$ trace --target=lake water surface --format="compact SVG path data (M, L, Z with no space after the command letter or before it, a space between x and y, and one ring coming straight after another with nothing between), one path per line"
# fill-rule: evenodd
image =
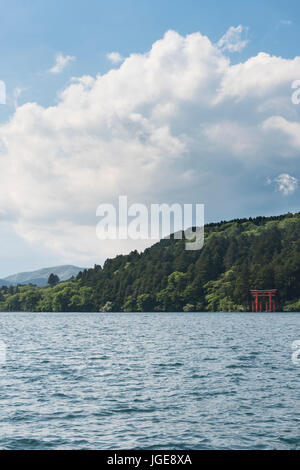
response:
M295 449L300 448L300 366L292 362L292 343L300 338L300 313L208 313L70 314L1 313L0 318L0 338L7 346L6 362L0 366L0 449Z

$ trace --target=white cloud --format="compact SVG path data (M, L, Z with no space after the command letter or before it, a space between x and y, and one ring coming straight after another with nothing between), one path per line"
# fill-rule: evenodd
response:
M223 121L206 127L205 133L215 149L218 145L224 152L224 150L237 156L245 157L245 153L253 153L257 147L257 143L255 139L255 135L258 132L252 130L249 125L245 127L237 122L227 121Z
M290 20L281 20L281 24L289 26L292 25L292 21Z
M248 32L248 28L241 25L237 26L238 27L231 26L224 35L219 41L217 45L222 50L227 50L230 52L238 52L245 48L249 41L242 36Z
M274 180L277 184L279 192L280 191L286 196L291 194L294 193L298 185L298 180L294 177L293 177L286 173L282 174L281 174Z
M62 72L69 63L75 60L75 57L73 56L68 55L64 56L62 53L58 53L56 56L56 62L54 66L48 71L53 74L58 74Z
M239 63L227 68L222 78L220 86L219 92L216 96L216 101L221 101L225 99L232 98L238 101L245 99L248 100L256 98L260 101L256 105L262 106L265 102L271 98L279 99L283 95L287 104L287 92L290 101L291 95L290 90L291 84L299 74L300 66L300 56L293 59L286 59L261 52L256 56L249 59L245 62Z
M271 185L272 183L272 179L270 177L266 177L265 184L267 185Z
M289 138L290 145L299 150L300 150L300 122L293 122L288 120L281 116L270 116L263 124L264 129L268 130L272 130L279 131Z
M100 262L107 256L134 248L134 242L107 243L96 239L96 207L103 202L115 202L120 194L127 194L130 202L162 202L177 201L205 203L209 219L241 215L265 188L256 178L257 173L266 174L286 174L288 158L293 157L293 163L297 165L300 108L292 104L290 95L292 79L300 76L300 58L288 59L261 54L233 66L223 52L206 37L197 32L184 37L170 30L144 54L131 54L122 64L102 76L83 76L73 80L59 96L57 104L46 108L36 103L27 103L18 107L9 121L0 127L0 217L29 243L45 247L61 257L62 262L69 261L82 264Z
M112 52L107 54L107 57L113 64L117 64L123 62L125 60L121 55L120 53L116 52Z

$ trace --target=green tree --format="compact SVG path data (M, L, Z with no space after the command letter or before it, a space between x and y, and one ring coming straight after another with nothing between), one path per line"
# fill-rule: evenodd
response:
M113 303L111 301L107 301L105 304L105 305L102 306L100 310L102 312L112 312L113 310Z
M105 262L103 267L96 265L92 268L83 270L76 278L62 283L53 273L49 277L49 285L44 287L29 286L13 286L0 288L0 310L65 311L125 311L185 311L193 309L197 311L243 311L248 309L252 299L249 295L250 288L267 289L274 288L278 290L277 307L286 310L299 310L300 292L300 213L279 216L244 219L209 224L205 226L205 246L199 251L186 251L184 240L177 240L172 237L164 239L141 253L135 251L126 256L120 255Z
M48 281L48 285L49 283L50 287L53 287L58 284L60 280L58 276L55 274L51 273L49 276Z
M137 298L137 311L142 312L149 312L153 311L155 304L155 300L151 294L140 294Z

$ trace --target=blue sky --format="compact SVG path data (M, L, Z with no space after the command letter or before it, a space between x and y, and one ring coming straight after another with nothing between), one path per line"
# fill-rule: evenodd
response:
M91 265L119 252L125 252L134 246L100 244L94 241L95 209L100 202L113 200L130 187L129 198L139 202L205 202L207 221L299 210L297 181L300 176L298 131L299 107L291 104L291 82L300 78L300 66L294 58L299 55L300 33L299 1L263 1L133 0L87 1L13 0L1 2L0 52L1 56L0 79L6 83L7 103L0 106L0 183L2 187L0 269L0 277L19 271L65 263ZM150 102L146 85L159 67L164 74L163 61L169 60L170 53L178 71L184 75L182 94L166 98L166 87L153 91L165 105L180 111L176 120L156 103ZM214 49L207 50L211 64L205 71L209 76L210 88L192 89L202 69L194 67L207 45L204 40L184 39L197 32L208 37ZM121 94L117 96L119 83L133 80L143 71L150 74L148 81L140 88L141 79L137 79L137 88L142 98L131 108L121 103ZM140 147L140 152L153 158L148 173L141 162L136 140L138 126L147 126L147 133L154 132L147 147ZM278 58L272 61L266 55L255 61L243 92L239 87L241 82L233 67L257 57L262 52ZM235 51L222 47L219 42L229 29L240 27L240 47ZM211 93L211 101L224 81L226 90L220 99L223 104L209 105L199 97L201 93ZM118 118L109 129L99 113L104 107L117 109ZM107 56L114 51L122 58L138 53L142 61L112 62ZM85 77L95 81L83 90L72 86L72 77ZM117 142L124 137L125 127L127 135L121 147L128 146L127 152L119 162L114 152L118 153ZM146 63L146 54L156 42L165 38L154 57ZM124 108L128 113L149 120L131 123L129 133ZM75 115L83 115L87 106L92 106L83 124L71 119L73 106ZM170 183L157 192L158 177L164 170ZM58 54L67 59L65 65L53 72ZM214 64L224 70L223 82L214 74ZM143 185L129 177L137 167ZM88 92L100 98L98 105L90 104ZM183 57L180 50L188 44L194 50ZM270 69L271 84L268 88L262 81ZM112 132L109 149L102 136ZM230 60L231 72L227 71L223 58ZM77 100L86 100L81 114ZM104 77L101 87L95 79L99 74ZM168 30L175 31L178 36L164 36ZM106 87L109 98L105 102L105 93L98 89ZM128 103L133 101L132 90L128 90ZM246 78L248 68L237 71ZM188 60L190 75L186 73L184 64ZM155 114L155 119L147 113L150 106ZM90 116L95 116L95 121L85 125ZM115 132L121 125L125 126L120 135ZM96 191L97 179L103 191ZM53 106L56 117L49 117ZM42 144L44 135L49 145ZM37 103L37 109L27 103ZM113 68L117 75L108 74ZM203 57L203 68L208 63ZM174 156L169 161L168 151ZM57 124L62 115L61 127ZM63 163L61 155L67 155Z
M133 52L144 52L170 28L184 35L198 31L208 36L213 41L218 41L230 26L242 24L249 27L249 43L247 48L232 60L245 60L261 51L290 58L299 54L300 34L300 5L297 0L281 1L269 1L253 0L247 2L212 0L208 2L199 0L113 0L109 1L97 0L66 0L62 1L52 0L13 0L9 1L0 0L2 22L0 31L1 79L6 82L9 94L17 87L24 89L20 103L31 100L37 101L44 105L50 105L55 102L57 91L65 86L69 77L107 72L111 65L105 56L108 52L116 50L125 56ZM75 56L77 61L59 76L53 77L45 73L52 65L55 55L59 50ZM0 116L3 120L12 109L2 107Z

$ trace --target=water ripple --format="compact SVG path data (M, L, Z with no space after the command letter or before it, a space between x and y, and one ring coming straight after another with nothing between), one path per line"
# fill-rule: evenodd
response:
M300 449L299 422L300 418L299 369L291 361L291 343L300 337L300 315L291 313L279 314L193 314L45 314L21 313L17 314L0 314L0 339L7 343L7 361L0 369L0 397L1 449L244 449Z

